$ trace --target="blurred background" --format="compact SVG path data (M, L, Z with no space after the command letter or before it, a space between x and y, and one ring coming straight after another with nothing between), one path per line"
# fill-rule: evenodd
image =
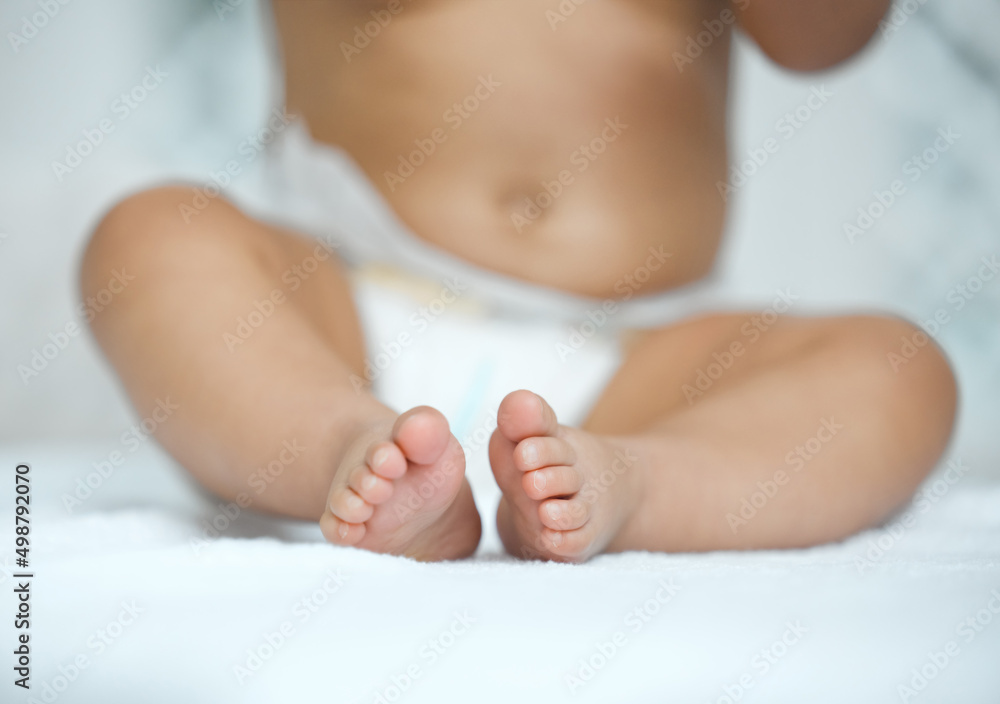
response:
M733 291L757 297L788 287L815 309L881 309L926 322L943 309L949 316L936 335L956 366L962 390L962 411L955 446L980 478L1000 476L1000 273L987 282L982 262L1000 254L1000 2L994 0L910 0L898 3L864 55L831 73L801 76L778 71L744 40L736 43L730 139L734 164L744 163L770 137L781 147L753 170L730 199L729 245L722 263ZM281 84L266 3L253 0L2 0L0 62L0 329L0 442L7 446L46 447L63 444L113 447L132 421L125 397L84 326L76 295L77 262L89 233L103 212L127 193L164 181L207 183L280 104ZM250 200L259 184L251 168L231 187ZM906 191L880 210L878 201L898 178Z

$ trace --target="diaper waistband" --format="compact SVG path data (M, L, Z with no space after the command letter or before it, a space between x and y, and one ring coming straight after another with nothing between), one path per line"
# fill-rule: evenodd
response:
M296 229L303 230L336 246L339 255L360 277L407 293L417 299L462 293L460 308L482 314L574 322L599 319L608 328L659 327L720 306L718 281L714 275L685 286L658 294L635 296L627 300L588 298L515 279L470 263L420 240L401 222L387 202L345 150L312 141L305 124L300 119L290 125L268 154L272 194L281 202L274 215Z

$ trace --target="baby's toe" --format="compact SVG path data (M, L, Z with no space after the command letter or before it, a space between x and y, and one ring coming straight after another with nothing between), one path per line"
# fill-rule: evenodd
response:
M407 472L407 461L401 449L394 442L380 442L372 444L368 449L364 460L374 474L387 480L392 480L400 478Z
M392 496L394 487L392 481L374 474L368 466L363 465L356 468L350 476L348 484L362 499L370 504L377 505L386 501Z
M557 559L574 562L586 560L592 555L595 535L588 525L577 530L559 531L543 527L541 537L545 544L546 552Z
M502 401L498 410L498 430L510 441L516 443L530 437L554 435L558 429L558 421L555 413L542 397L527 390L519 390L510 393Z
M566 496L574 494L582 488L583 480L581 474L574 466L550 466L525 473L522 477L522 489L527 496L534 500L542 500L554 497Z
M549 436L539 436L526 439L517 444L514 453L515 466L521 471L525 472L555 465L572 465L576 460L576 453L570 443L560 438Z
M336 545L347 546L355 545L362 540L368 530L364 524L354 524L343 521L328 511L321 517L320 524L321 530L327 541Z
M436 462L448 447L451 436L448 421L440 411L428 406L418 406L397 417L392 433L393 442L402 452L404 459L418 465L427 465Z
M541 503L538 512L540 521L545 527L558 531L568 531L577 529L586 524L590 517L590 508L588 504L578 498L571 499L550 499Z
M364 500L351 488L344 489L333 492L328 502L329 511L339 520L354 524L362 523L371 518L374 511L373 506Z

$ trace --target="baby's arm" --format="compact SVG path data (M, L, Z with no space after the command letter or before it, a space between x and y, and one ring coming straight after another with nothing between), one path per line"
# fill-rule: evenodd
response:
M879 22L890 6L892 0L733 0L742 27L771 59L784 67L800 71L813 71L829 68L852 56L864 47L875 33Z

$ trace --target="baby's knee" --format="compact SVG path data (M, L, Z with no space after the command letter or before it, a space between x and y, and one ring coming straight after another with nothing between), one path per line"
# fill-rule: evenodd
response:
M233 228L219 226L221 221L231 220L240 215L234 207L222 199L198 201L200 192L192 187L178 186L165 186L135 193L118 202L100 220L93 232L84 254L84 267L104 260L137 255L144 251L183 242L188 239L204 238L206 231L224 234Z
M944 352L923 329L903 319L890 316L859 316L848 320L850 329L846 334L853 342L844 346L845 358L853 360L854 375L872 392L872 399L885 404L885 412L906 420L913 437L922 445L942 452L951 434L956 416L958 396L958 386L953 370Z
M890 316L858 316L853 319L853 337L856 342L857 352L897 386L913 395L913 400L948 409L953 413L957 395L957 383L951 366L943 351L923 329L901 318Z
M128 276L134 276L141 272L151 280L159 273L177 272L181 266L195 266L214 257L229 258L242 251L253 257L264 243L255 233L260 227L223 198L208 199L196 188L184 186L166 186L138 192L121 200L104 215L94 229L84 251L80 268L80 288L84 297L105 284L110 276L126 271Z

